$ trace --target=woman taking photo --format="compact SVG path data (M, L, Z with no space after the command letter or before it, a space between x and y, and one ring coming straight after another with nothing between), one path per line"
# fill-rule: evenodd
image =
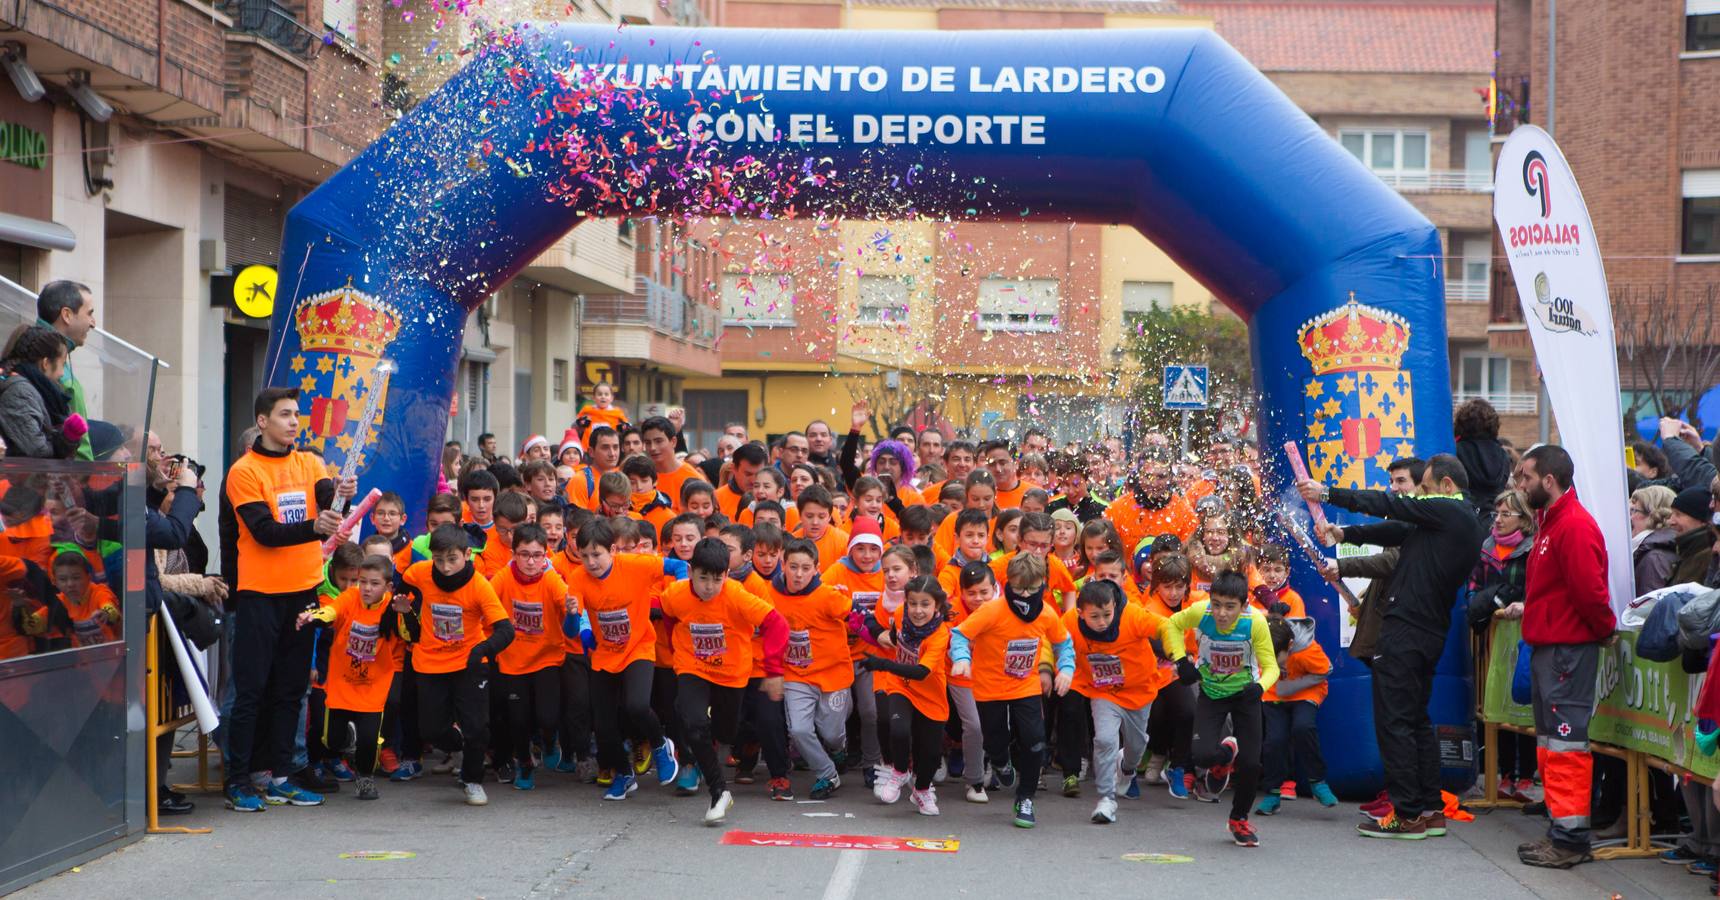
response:
M58 381L67 362L68 345L55 330L39 325L27 325L15 331L0 358L0 436L4 436L8 455L37 458L72 458L88 427L83 417L70 411L70 396Z

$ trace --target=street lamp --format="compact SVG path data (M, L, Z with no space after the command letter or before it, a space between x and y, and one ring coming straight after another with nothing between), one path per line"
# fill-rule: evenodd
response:
M26 103L32 103L41 99L45 94L45 89L40 79L25 59L25 48L17 42L7 42L0 45L0 67L4 68L18 93Z
M97 122L105 122L110 119L114 111L112 106L93 89L89 82L90 75L87 70L75 69L70 71L71 81L67 89L78 105L89 118Z

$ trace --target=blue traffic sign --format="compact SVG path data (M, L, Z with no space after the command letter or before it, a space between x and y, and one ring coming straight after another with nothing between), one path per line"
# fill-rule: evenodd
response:
M1173 364L1164 366L1163 387L1163 407L1172 410L1205 410L1208 405L1208 367L1203 365L1179 365Z

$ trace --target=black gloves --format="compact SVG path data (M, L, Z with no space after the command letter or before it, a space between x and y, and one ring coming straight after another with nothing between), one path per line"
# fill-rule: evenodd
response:
M1191 658L1185 656L1177 661L1178 683L1183 684L1193 684L1200 680L1199 670Z
M1260 700L1263 696L1263 689L1259 682L1255 681L1251 681L1238 692L1237 696L1244 700Z
M858 662L859 667L867 671L875 671L878 667L877 663L882 659L876 656L868 655L862 657Z

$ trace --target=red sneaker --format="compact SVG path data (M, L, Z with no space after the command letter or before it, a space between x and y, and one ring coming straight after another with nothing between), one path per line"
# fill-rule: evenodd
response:
M1297 794L1296 783L1292 780L1284 782L1280 787L1278 793L1282 801L1292 801L1297 799Z

